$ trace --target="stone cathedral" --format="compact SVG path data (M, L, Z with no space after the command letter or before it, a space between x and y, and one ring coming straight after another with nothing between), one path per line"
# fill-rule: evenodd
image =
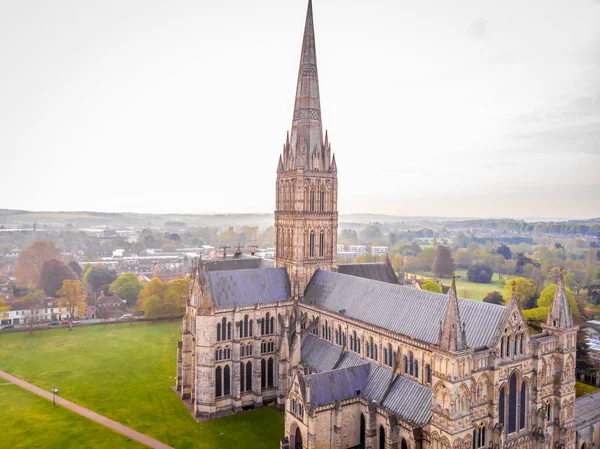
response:
M207 419L272 403L285 413L285 434L280 448L374 448L401 449L560 448L591 447L592 436L575 436L575 364L577 327L573 324L561 273L554 301L542 333L531 336L515 296L506 307L458 298L454 281L446 296L401 285L389 263L336 265L337 214L337 167L327 133L323 133L312 6L309 0L304 32L292 125L278 161L276 183L276 251L275 262L249 256L196 262L192 266L190 294L178 349L177 392L197 418Z

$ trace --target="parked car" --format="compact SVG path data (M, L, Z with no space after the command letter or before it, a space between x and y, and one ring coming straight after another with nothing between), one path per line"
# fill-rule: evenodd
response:
M72 324L76 325L74 324L80 324L80 321L78 320L73 320L72 323Z
M60 321L60 324L63 325L67 325L69 324L69 320L67 319Z
M50 326L54 326L59 325L59 321L52 321L47 324Z
M120 320L129 320L133 319L133 315L131 314L126 314L122 315L119 319Z
M9 329L13 329L14 327L14 325L12 324L6 324L8 325L1 326L0 329L1 330Z

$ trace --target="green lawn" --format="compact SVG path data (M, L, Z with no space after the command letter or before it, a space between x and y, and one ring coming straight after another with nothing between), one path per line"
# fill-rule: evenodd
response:
M576 393L576 397L578 397L593 393L599 390L600 389L592 385L586 384L582 382L577 381L575 387Z
M175 384L177 343L180 322L171 323L80 327L71 332L66 329L39 331L31 335L24 333L0 335L0 369L48 390L55 386L59 389L61 396L178 448L275 448L283 434L283 416L271 407L197 424L170 387Z
M495 290L503 292L507 275L504 275L504 279L500 280L498 273L494 273L491 284L476 283L467 281L467 277L466 270L460 269L455 272L457 277L456 284L459 297L462 297L464 289L468 290L472 299L481 301L488 293ZM430 272L419 271L414 274L420 277L429 278L434 278L434 275ZM444 285L450 285L452 280L449 276L448 278L435 278L441 280Z
M118 448L144 448L145 446L110 430L103 426L60 407L52 407L51 402L34 395L14 385L5 384L0 386L0 420L2 427L0 434L0 447L19 449L47 448L51 447L68 449L93 448L107 449Z

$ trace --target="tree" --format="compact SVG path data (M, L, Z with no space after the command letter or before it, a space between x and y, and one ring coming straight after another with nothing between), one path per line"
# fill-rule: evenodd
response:
M460 291L460 295L459 296L463 298L469 299L472 297L471 293L468 289L464 288L463 287Z
M586 288L588 292L588 298L589 296L591 302L596 305L600 305L600 281L596 281L586 286Z
M502 294L498 291L491 291L484 297L483 302L488 303L500 305L502 304L503 300Z
M364 255L357 256L355 259L355 263L370 263L374 262L374 258L372 254L362 254Z
M392 259L391 262L393 268L396 273L400 273L401 268L403 268L403 256L400 254L395 254Z
M8 318L8 313L11 309L11 307L7 305L6 304L4 298L0 298L0 324L3 320Z
M518 277L511 280L507 280L505 285L503 297L507 304L512 296L513 283L514 281L516 295L522 309L531 309L536 304L532 301L537 297L537 289L534 283L533 283L528 279L522 277Z
M454 273L455 269L454 261L451 253L449 248L441 245L438 245L435 250L435 254L432 269L433 275L440 277L450 277Z
M68 265L78 277L81 277L83 270L79 264L75 261L73 260L69 262Z
M437 282L433 280L428 279L423 282L422 286L422 290L430 291L432 292L439 293L443 293L442 288Z
M43 263L48 260L56 258L60 256L61 251L55 242L42 240L34 243L19 254L14 270L18 285L24 287L33 288L38 285L40 279L40 275Z
M477 262L468 267L467 276L469 282L484 283L490 283L493 275L493 271L492 267L485 263L481 262Z
M585 331L581 328L577 331L576 350L576 369L578 373L587 373L592 372L597 370L595 364L590 361L589 350L587 339L587 335Z
M541 307L551 308L552 306L557 287L556 284L551 284L542 291L538 300L537 301L538 306ZM579 318L581 315L577 304L574 295L569 288L565 288L565 290L570 309L573 316Z
M510 249L507 245L503 244L501 244L499 248L496 251L496 253L502 255L506 261L512 259L512 253Z
M161 316L163 312L164 302L161 297L155 294L152 294L144 299L142 304L142 308L144 312L144 318L157 318Z
M146 250L146 246L143 241L137 241L132 244L132 252L139 255L142 252Z
M44 291L47 296L54 297L56 296L57 292L62 286L64 281L69 280L77 279L77 276L70 267L63 262L57 259L51 259L44 262L40 275L39 286Z
M110 270L106 267L101 265L96 265L91 268L87 274L86 279L88 285L91 292L97 292L105 285L109 285L116 280L117 276L115 270Z
M102 306L104 307L99 307L97 310L97 316L98 318L103 320L106 327L107 322L111 320L112 319L117 318L120 311L120 309L109 306Z
M24 324L26 324L29 330L29 334L33 334L33 331L36 324L40 322L40 319L38 313L38 305L31 305L31 306L28 310L24 310L20 313L25 316L23 318Z
M532 334L536 334L542 331L541 325L545 322L547 318L548 310L546 307L538 307L527 310L522 311L524 317Z
M72 321L75 316L80 316L85 310L86 303L85 302L85 295L80 283L76 280L65 280L61 288L58 292L60 300L60 308L66 308L68 313L70 322Z
M33 292L30 293L23 298L24 302L33 301L38 301L42 299L44 299L45 296L43 291L38 289Z
M166 289L165 284L158 278L152 278L141 291L138 298L138 302L142 307L145 312L144 306L145 302L152 296L158 296L158 298L162 300L164 293Z
M368 225L359 232L360 240L364 242L371 242L379 240L383 237L382 233L379 227L375 225Z
M394 232L390 232L387 236L388 244L391 248L392 247L396 244L397 240L397 237L395 233Z
M136 304L140 293L144 288L144 285L134 273L128 272L119 276L110 286L109 292L115 293L122 299L126 300L128 306L132 306Z

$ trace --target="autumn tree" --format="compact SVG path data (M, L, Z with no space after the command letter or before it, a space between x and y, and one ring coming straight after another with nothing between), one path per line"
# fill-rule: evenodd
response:
M151 279L141 291L138 297L138 304L142 305L149 297L155 295L162 299L166 288L164 283L160 279L155 277Z
M110 306L102 306L97 309L97 317L102 320L103 320L105 325L112 319L118 318L117 317L120 312L120 310L121 309Z
M435 276L442 277L450 277L454 273L455 269L454 261L451 253L449 248L441 245L438 245L435 250L435 254L433 263L432 267L432 271Z
M4 299L0 297L0 324L3 320L8 318L8 313L11 309L11 307L7 305L6 304Z
M112 283L109 290L111 293L115 293L122 299L126 300L128 306L132 306L136 304L140 293L144 288L144 285L134 273L128 272L121 275L114 281Z
M512 253L510 249L507 245L503 244L501 244L499 248L496 251L497 254L499 254L503 256L505 260L510 260L512 257Z
M144 311L144 318L156 318L161 317L164 311L164 302L161 297L155 294L153 294L144 298L142 304L142 308Z
M85 295L79 281L75 280L65 280L61 288L58 292L60 300L60 308L66 308L69 315L70 322L76 316L82 315L85 310Z
M44 292L43 291L38 289L26 295L23 299L25 302L32 301L38 301L45 298Z
M537 298L537 289L535 284L528 279L522 277L518 277L506 281L503 297L507 304L512 296L513 286L514 281L516 296L523 310L532 308L535 304L534 300Z
M77 276L70 267L63 262L57 259L51 259L44 262L40 275L39 288L43 289L47 296L54 297L56 296L58 290L60 290L64 281L69 280L77 279Z
M438 293L442 293L442 287L436 281L429 279L428 279L423 282L422 286L422 290L430 291L433 292Z
M30 246L22 251L19 255L14 270L15 276L17 280L17 284L22 287L33 288L38 285L43 264L50 259L54 259L60 256L61 251L55 242L43 240L35 242Z

